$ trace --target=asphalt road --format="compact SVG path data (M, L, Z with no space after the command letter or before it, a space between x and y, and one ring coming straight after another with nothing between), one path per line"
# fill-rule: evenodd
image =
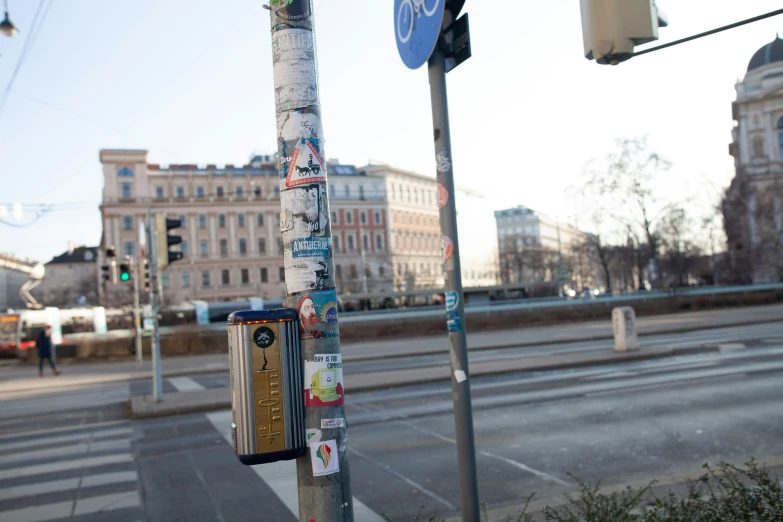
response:
M569 474L610 485L698 473L705 462L730 461L740 463L752 456L776 464L783 458L783 328L772 324L645 338L645 342L720 343L721 351L630 363L565 370L472 378L481 501L493 507L515 505L531 493L553 500L578 486ZM226 439L231 412L222 411L143 421L128 421L125 402L131 394L148 393L148 383L138 381L58 390L0 402L0 521L62 520L127 522L185 520L296 521L296 490L292 487L293 463L287 462L248 468L238 463ZM443 382L347 395L353 486L358 521L377 522L379 513L388 513L394 521L409 522L422 505L424 515L453 516L459 507L450 384ZM166 391L227 386L224 374L165 379ZM430 361L430 356L383 360L361 367L346 363L346 372L384 371L391 363L397 369ZM518 357L525 354L520 348L474 352L471 357ZM596 349L590 342L558 345L550 349Z

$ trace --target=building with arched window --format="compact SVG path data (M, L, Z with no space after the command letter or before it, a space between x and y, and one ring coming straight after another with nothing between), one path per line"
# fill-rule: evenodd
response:
M732 106L732 116L736 123L732 131L732 142L728 150L735 160L736 174L723 200L723 212L728 244L728 261L736 282L770 282L783 280L783 39L777 38L760 48L750 59L745 77L736 85L737 97Z

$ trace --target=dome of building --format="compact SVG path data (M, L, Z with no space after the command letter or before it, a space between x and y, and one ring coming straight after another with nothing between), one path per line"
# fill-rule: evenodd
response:
M783 40L777 34L775 40L763 46L754 54L749 63L747 71L749 72L774 62L783 62Z

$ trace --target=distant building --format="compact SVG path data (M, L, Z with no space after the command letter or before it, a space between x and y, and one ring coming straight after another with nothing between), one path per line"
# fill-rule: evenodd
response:
M783 96L783 39L776 37L774 41L761 47L751 58L744 79L736 84L737 97L732 106L732 117L736 121L729 150L734 159L736 172L722 204L728 244L728 255L730 268L736 282L777 282L783 280Z
M285 296L282 235L280 231L280 197L277 166L273 156L253 156L245 166L156 165L147 163L147 150L101 150L100 156L103 166L104 190L101 208L103 233L99 264L104 264L103 253L108 246L116 245L118 257L139 255L138 238L146 219L146 209L180 219L185 225L176 232L184 238L181 247L185 259L171 265L161 276L165 303L199 300L214 301L258 297L271 299ZM360 168L331 160L327 162L336 285L338 293L386 292L443 286L441 244L435 179L385 165L370 165ZM481 252L479 265L472 264L470 256L464 257L463 274L476 274L463 283L469 287L472 280L487 284L496 278L496 254L492 246ZM114 305L131 303L132 295L129 284L101 286L104 303ZM474 192L470 197L481 200Z
M509 209L495 211L501 279L504 284L560 280L569 281L573 278L573 256L576 250L584 241L586 237L585 233L565 223L557 221L541 213L520 205ZM558 279L558 269L561 265L561 256L564 274Z
M98 305L99 272L98 267L98 247L89 247L83 246L75 247L71 246L65 253L55 257L45 265L46 275L36 292L41 295L41 303L45 306L53 306L60 307L82 305Z
M8 309L26 309L26 304L19 294L20 289L30 278L30 273L38 263L30 259L22 259L10 254L0 253L0 313Z

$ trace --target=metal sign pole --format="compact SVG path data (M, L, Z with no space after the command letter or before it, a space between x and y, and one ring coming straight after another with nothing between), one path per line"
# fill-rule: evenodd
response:
M141 368L142 364L142 347L141 324L141 320L139 292L139 274L138 272L141 264L136 261L136 256L132 256L132 268L131 273L133 280L134 306L135 347L137 368Z
M431 92L439 200L446 296L447 322L450 357L460 486L460 495L463 521L479 522L479 504L473 423L463 299L454 183L446 84L446 66L443 52L436 50L428 60L429 83Z
M323 132L320 116L312 0L270 0L271 27L278 147L281 218L280 226L283 237L285 276L288 306L297 309L300 323L299 331L304 368L304 407L308 452L297 460L297 476L299 500L299 520L305 522L352 522L354 518L351 488L338 321L338 308L335 287Z
M161 402L163 398L162 389L163 388L160 364L160 345L158 311L158 287L157 283L158 273L157 247L154 235L155 231L150 206L147 210L148 251L150 272L150 297L153 328L152 345L153 389L153 399L157 402Z

